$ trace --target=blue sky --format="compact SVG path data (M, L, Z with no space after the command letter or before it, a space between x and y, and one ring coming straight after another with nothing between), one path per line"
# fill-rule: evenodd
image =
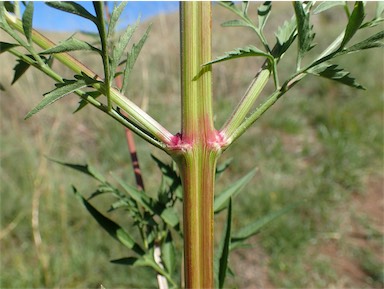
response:
M39 30L58 31L74 31L79 30L92 32L96 32L96 29L93 23L76 15L65 13L50 7L40 1L34 1L34 10L33 27ZM178 10L179 5L177 1L129 1L125 9L121 18L121 25L126 25L135 22L140 14L142 21L160 13L174 12ZM89 1L78 2L94 15L93 4ZM23 6L21 3L21 12L23 12ZM110 2L110 8L114 5Z

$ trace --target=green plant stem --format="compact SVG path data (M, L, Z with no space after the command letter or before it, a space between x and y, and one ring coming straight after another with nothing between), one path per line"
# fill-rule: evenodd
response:
M267 83L270 76L270 71L268 68L264 68L258 73L257 77L253 80L245 94L234 111L231 116L224 125L222 129L222 132L226 139L231 140L235 131L237 130L252 107L255 102ZM231 142L229 141L226 145L228 146Z
M114 103L128 114L130 120L135 123L136 127L135 133L139 130L148 131L164 144L162 147L164 150L165 145L172 143L173 135L166 129L144 111L120 93L117 89L111 88L110 93L111 100ZM90 69L67 53L54 54L54 57L77 74L83 73L92 78L102 81L103 80ZM55 43L54 43L39 33L35 30L32 30L32 41L43 49L48 49L55 46ZM22 22L7 12L5 12L6 19L9 25L21 33L23 33ZM92 86L105 94L105 85L102 83L97 83ZM112 110L111 111L115 117L120 116Z
M175 140L175 148L170 154L178 164L181 176L183 188L183 212L185 288L214 288L213 267L214 238L213 233L213 218L214 178L217 159L221 151L220 138L213 125L212 100L212 88L211 69L210 65L202 67L202 64L211 60L211 2L181 2L181 36L182 114L182 132L180 138Z

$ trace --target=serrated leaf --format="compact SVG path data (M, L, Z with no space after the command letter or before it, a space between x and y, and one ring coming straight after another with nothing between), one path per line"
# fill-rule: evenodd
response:
M151 29L151 24L147 29L146 31L137 44L133 44L132 48L128 55L127 60L124 71L123 78L123 82L121 90L123 92L125 92L127 88L129 76L140 53L142 48L144 45L148 37L149 33Z
M97 20L95 16L90 13L81 5L72 1L49 1L44 3L53 8L73 14L74 14L87 19L90 20L96 24Z
M273 53L275 57L280 58L287 50L293 42L295 39L297 34L296 27L296 21L293 17L290 21L285 21L282 26L278 28L276 33L277 43L274 49Z
M168 231L167 235L161 247L161 258L164 265L167 271L170 275L174 272L176 267L175 256L175 251L172 237L171 232Z
M294 208L298 206L298 202L294 204L290 205L283 208L277 211L275 211L266 215L255 221L247 225L241 229L236 233L235 233L231 239L231 246L233 245L232 244L237 242L241 242L259 233L262 228L277 218L285 214Z
M98 52L100 55L101 51L99 49L93 46L87 42L77 39L73 37L71 37L59 43L55 46L40 52L40 54L48 54L61 53L65 52L82 50Z
M226 225L224 229L224 235L220 244L220 248L219 251L221 251L220 254L218 276L218 284L220 289L223 288L228 267L229 250L230 246L231 236L232 211L232 203L230 198L229 202L227 220Z
M236 19L234 20L230 20L225 22L220 25L223 27L253 27L250 24L243 20Z
M313 12L314 14L318 14L327 10L333 7L338 6L342 6L344 5L344 1L323 1L315 8Z
M116 71L116 69L125 50L137 27L139 20L133 26L129 26L123 33L113 48L111 63L111 69L110 67L112 79Z
M239 180L235 182L232 184L221 193L216 196L215 195L214 204L214 212L217 213L226 208L227 204L228 201L237 194L249 183L254 176L256 172L256 169L253 169L253 170Z
M122 13L128 2L122 1L119 5L115 6L114 7L111 15L110 20L108 27L108 31L107 38L109 38L113 33L116 27L116 25Z
M258 21L259 29L262 30L264 30L263 29L270 14L272 8L272 4L271 1L267 1L258 7Z
M313 67L307 71L308 73L319 76L339 82L346 85L360 89L365 89L364 87L355 81L355 79L349 76L350 74L349 72L344 70L336 65L327 63L323 63Z
M106 183L106 181L102 174L97 171L94 167L87 164L83 165L78 164L68 163L53 159L49 158L49 160L59 164L75 170L85 174L92 177L97 180L103 183Z
M352 12L349 18L347 26L345 32L344 36L339 49L342 49L351 39L360 27L365 17L365 13L364 6L363 2L356 2L356 3Z
M312 30L313 26L310 23L310 14L304 6L305 4L299 1L294 1L293 3L295 12L298 32L298 40L299 46L298 59L302 59L305 53L309 51L313 47L312 43L315 35Z
M24 32L24 34L26 37L29 43L33 42L32 41L31 37L32 35L32 28L33 16L34 8L33 1L29 1L26 7L22 17L22 24Z
M0 54L12 48L19 46L19 44L18 44L3 42L0 41Z
M174 207L169 207L162 211L162 212L160 216L165 223L172 227L176 227L179 223L179 218L177 213Z
M77 81L72 81L67 84L64 85L59 87L44 95L44 97L42 101L33 109L26 115L25 119L29 118L30 117L38 112L47 106L55 102L63 97L72 93L79 89L89 86L88 85L84 80L79 80Z
M272 56L269 54L251 45L248 46L243 48L238 48L232 51L228 52L225 53L225 55L218 57L214 60L206 63L202 65L207 65L238 58L245 57L249 57L260 56L265 57L270 59Z
M79 111L85 107L85 106L89 104L89 102L84 99L81 99L79 103L79 105L75 111L72 113L75 113ZM101 92L99 91L92 91L90 92L86 92L86 94L93 98L95 98L95 99L101 95Z
M384 42L379 40L384 40L384 31L380 31L374 35L350 47L339 52L337 55L349 54L350 53L372 48L377 48L382 47L384 46Z
M17 62L18 62L15 66L13 70L15 71L13 79L11 84L13 84L27 71L30 66L30 64L20 59L18 59Z
M74 193L81 201L85 207L103 229L107 231L108 234L125 246L134 251L139 255L143 255L144 253L142 249L124 229L116 223L108 218L102 214L94 207L79 193L75 187L73 187Z

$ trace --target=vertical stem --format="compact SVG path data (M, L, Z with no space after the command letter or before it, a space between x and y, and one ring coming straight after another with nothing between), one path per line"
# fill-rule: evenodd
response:
M179 165L183 186L183 202L184 256L185 288L214 288L213 267L213 254L214 250L213 237L213 212L214 182L216 162L221 150L218 140L218 135L213 125L212 110L212 89L211 66L202 67L202 64L211 61L211 2L181 2L181 60L182 92L182 132L178 142L179 150L171 154Z

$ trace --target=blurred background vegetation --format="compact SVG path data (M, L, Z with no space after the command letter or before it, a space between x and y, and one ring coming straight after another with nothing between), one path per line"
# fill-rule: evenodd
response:
M253 126L251 130L223 155L221 162L234 158L230 167L217 181L218 192L253 168L259 168L256 177L234 201L234 228L294 202L303 201L299 207L280 218L253 239L250 248L238 250L230 258L231 269L238 275L229 279L228 286L243 288L380 288L384 285L383 216L383 97L384 61L382 50L342 57L337 61L368 89L357 90L317 78L307 78L284 97ZM6 91L1 91L0 104L1 135L0 140L1 171L0 176L1 207L0 246L0 288L97 288L102 284L107 288L155 288L155 276L141 268L131 268L110 264L109 260L131 255L97 226L72 193L72 183L83 193L92 193L96 185L92 180L47 160L51 158L74 163L89 163L108 176L113 172L135 183L122 127L91 107L74 114L79 99L73 94L24 122L25 114L37 104L42 94L53 89L53 81L31 68L15 85L11 86L15 61L9 54L1 54L0 80ZM174 133L178 132L180 119L179 48L178 13L158 16L150 20L154 25L132 76L128 97L147 108L148 112ZM217 129L221 126L258 70L261 60L248 58L214 65L214 103ZM221 28L219 24L234 17L220 7L213 5L214 57L234 48L257 43L253 34L243 28ZM316 32L317 51L329 44L342 30L346 17L341 8L312 17ZM161 176L149 153L167 161L167 156L136 138L147 191L155 195ZM269 24L269 41L274 42L274 32L293 12L288 3L274 3ZM279 71L282 79L294 70L295 53L287 54ZM101 72L101 64L95 55L75 54L95 70ZM104 211L109 208L110 200L105 198L95 202ZM56 41L67 38L70 34L46 33ZM111 215L114 220L128 224L122 212ZM217 216L217 236L221 236L223 216ZM56 64L64 76L72 77L72 73ZM8 37L1 30L0 38L5 41ZM253 2L249 9L256 13L256 6ZM142 32L149 23L142 23ZM272 82L265 95L272 89Z

